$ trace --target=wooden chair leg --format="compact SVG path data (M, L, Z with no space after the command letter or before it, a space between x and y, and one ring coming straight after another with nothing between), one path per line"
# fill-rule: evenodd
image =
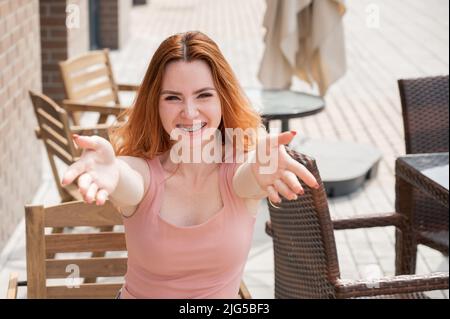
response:
M240 284L239 293L239 297L240 295L241 299L252 299L251 295L246 286L243 280L242 280Z
M10 274L8 287L6 299L17 299L18 281L18 273L15 272Z

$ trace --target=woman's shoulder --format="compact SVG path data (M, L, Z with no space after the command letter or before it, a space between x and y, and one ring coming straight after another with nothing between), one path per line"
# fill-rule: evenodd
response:
M142 157L130 156L118 156L117 158L128 164L129 166L139 172L149 171L148 170L148 165L147 163L148 159Z

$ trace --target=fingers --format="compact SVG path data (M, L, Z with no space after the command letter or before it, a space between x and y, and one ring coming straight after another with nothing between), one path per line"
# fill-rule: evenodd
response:
M93 180L90 174L86 173L83 173L78 179L78 185L80 193L84 196L85 195L86 195L89 188Z
M83 184L83 191L81 187L79 188L80 192L83 196L84 201L90 204L94 202L95 199L96 205L101 205L105 204L106 200L107 200L109 195L107 191L104 189L99 189L98 185L94 182L93 181L92 183L92 179L89 174L83 174L79 179L79 185L80 183L80 179L82 179L80 184ZM91 181L87 186L85 184L90 181Z
M284 132L277 135L276 134L272 134L266 135L262 137L258 144L258 147L263 147L268 151L274 148L278 148L279 145L288 145L297 133L294 131L290 131L288 132ZM265 154L268 155L270 154Z
M292 191L290 189L284 182L279 179L276 179L273 185L276 191L284 197L289 200L293 200L297 199L297 195Z
M98 189L98 185L95 183L91 183L88 189L84 198L87 203L92 203L96 196Z
M84 162L80 161L77 161L70 166L66 172L63 177L62 184L64 186L70 184L81 174L85 171L85 166Z
M75 143L80 147L84 149L97 150L98 146L98 144L96 138L93 136L81 136L74 134L73 133L73 138Z
M288 132L284 132L278 135L278 144L281 145L285 145L289 144L297 133L294 131L290 131Z
M313 188L318 189L320 186L315 178L311 172L298 162L293 159L289 156L288 158L288 162L287 169L291 171L296 175L310 187Z
M304 194L304 191L300 183L297 178L297 176L292 172L286 170L282 172L281 177L283 182L289 187L291 191L297 194Z
M101 189L97 192L96 199L96 205L101 205L105 204L105 203L108 198L108 192L106 190L102 189Z
M268 186L266 190L267 190L268 196L269 199L274 203L279 203L281 202L281 198L279 197L278 193L274 188L273 186Z

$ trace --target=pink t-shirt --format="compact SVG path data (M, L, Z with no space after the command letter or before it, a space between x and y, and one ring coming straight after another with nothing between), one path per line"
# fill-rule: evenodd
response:
M220 164L220 190L224 207L207 221L198 225L182 227L174 225L162 218L160 212L164 189L165 174L159 157L147 161L151 176L151 181L147 192L136 211L130 218L124 218L124 223L128 255L128 267L120 298L237 298L241 279L250 248L256 218L249 213L243 200L236 196L232 188L232 180L237 164L231 163Z

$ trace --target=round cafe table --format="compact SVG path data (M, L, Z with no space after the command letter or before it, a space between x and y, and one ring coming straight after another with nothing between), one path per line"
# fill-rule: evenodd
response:
M304 117L318 113L325 108L325 100L321 97L296 91L288 90L273 90L250 88L246 88L245 92L255 108L260 114L267 129L269 129L269 122L272 120L281 120L281 131L289 131L289 120L291 119Z

